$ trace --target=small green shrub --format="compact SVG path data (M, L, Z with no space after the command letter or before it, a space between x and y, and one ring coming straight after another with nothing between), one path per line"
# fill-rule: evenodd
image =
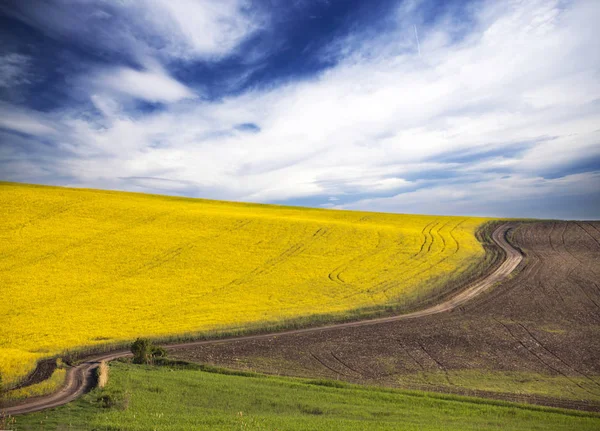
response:
M116 391L104 391L98 396L97 401L102 408L111 409L126 410L129 406L130 399L130 395L128 392Z
M134 356L133 362L137 364L152 364L156 358L165 358L167 355L167 351L163 348L159 346L154 345L150 340L143 338L138 338L131 346L131 350Z

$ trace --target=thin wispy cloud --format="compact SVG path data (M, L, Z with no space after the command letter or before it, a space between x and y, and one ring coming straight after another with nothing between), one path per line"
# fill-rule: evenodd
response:
M17 53L6 53L0 56L0 87L9 88L30 83L28 76L31 57Z
M110 93L117 93L111 95L113 99L125 96L128 96L150 102L161 102L170 103L179 101L183 99L196 97L194 92L181 83L160 70L147 70L139 71L134 69L122 67L113 67L98 73L90 79L90 83L97 88L99 92Z
M119 2L56 2L52 11L13 5L4 9L7 19L34 29L44 38L60 41L57 49L70 51L84 47L89 56L82 57L80 69L63 78L69 83L50 81L47 86L64 86L65 99L58 100L55 108L41 110L7 98L0 108L7 116L0 123L3 152L0 161L4 179L57 184L179 194L201 197L414 213L459 214L597 218L600 214L600 32L596 29L600 7L596 1L477 1L438 8L435 2L374 2L368 20L341 3L304 2L283 27L281 11L269 2ZM294 74L287 65L292 61L303 71ZM328 23L316 28L311 16ZM556 202L572 202L567 209ZM1 55L23 55L16 50Z

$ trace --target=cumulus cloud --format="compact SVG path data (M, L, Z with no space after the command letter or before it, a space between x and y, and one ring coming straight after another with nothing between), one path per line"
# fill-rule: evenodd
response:
M97 79L92 102L102 115L86 117L68 109L57 114L64 130L60 145L73 156L48 169L73 185L178 193L214 198L274 202L308 198L321 199L325 206L418 213L543 216L543 210L530 207L531 202L559 211L548 203L551 196L589 197L581 216L590 216L599 210L600 134L600 53L596 23L600 18L600 9L594 0L560 1L531 0L506 2L482 1L456 15L452 11L430 24L421 18L420 7L399 6L393 26L378 34L356 33L332 43L321 55L336 55L336 65L315 76L250 90L215 101L194 97L194 92L162 70L117 68L84 78ZM191 3L154 2L148 7L165 9L165 25L178 41L164 41L177 56L216 55L229 51L260 24L250 24L242 2L194 2L193 7L204 7L202 18L190 12ZM131 115L115 95L170 103L161 111ZM210 31L204 40L198 32L197 19L211 19ZM517 201L523 213L508 214L505 209ZM151 24L159 39L169 32L156 24ZM415 41L414 24L419 28L420 56ZM161 49L146 42L157 53Z

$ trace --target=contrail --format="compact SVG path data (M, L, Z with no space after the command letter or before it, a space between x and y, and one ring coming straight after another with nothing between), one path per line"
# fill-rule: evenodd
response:
M414 26L414 30L417 44L419 57L421 56L420 46L418 34L417 29L415 24Z

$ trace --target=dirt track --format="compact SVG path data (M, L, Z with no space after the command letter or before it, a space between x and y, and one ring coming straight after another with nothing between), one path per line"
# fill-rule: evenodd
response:
M29 413L59 406L67 403L79 397L94 384L94 369L97 368L102 360L110 361L122 357L131 356L130 351L119 351L99 355L69 369L63 387L57 392L47 396L29 399L25 402L14 406L3 408L0 411L8 415L15 415Z
M182 349L171 354L176 358L238 369L300 377L337 379L366 384L418 389L488 397L600 412L600 222L532 222L519 224L509 238L525 253L526 259L518 272L493 289L468 301L450 301L455 307L449 312L409 319L381 322L378 326L366 325L346 326L327 331L218 345Z
M503 263L484 279L477 281L461 292L440 304L408 314L386 317L363 321L349 322L318 327L293 330L271 334L252 335L225 339L190 342L168 345L168 350L187 350L201 347L233 345L239 343L271 342L276 340L302 335L320 334L354 328L386 324L401 321L412 320L450 311L461 306L490 287L503 280L518 266L522 259L521 253L515 249L506 241L505 236L511 225L505 224L497 228L493 233L493 240L506 252L506 258ZM56 393L46 396L28 400L20 404L1 409L6 414L15 415L29 413L65 404L75 399L84 393L93 383L93 372L101 360L111 360L132 355L128 351L123 350L101 354L89 358L84 362L69 369L64 387Z

